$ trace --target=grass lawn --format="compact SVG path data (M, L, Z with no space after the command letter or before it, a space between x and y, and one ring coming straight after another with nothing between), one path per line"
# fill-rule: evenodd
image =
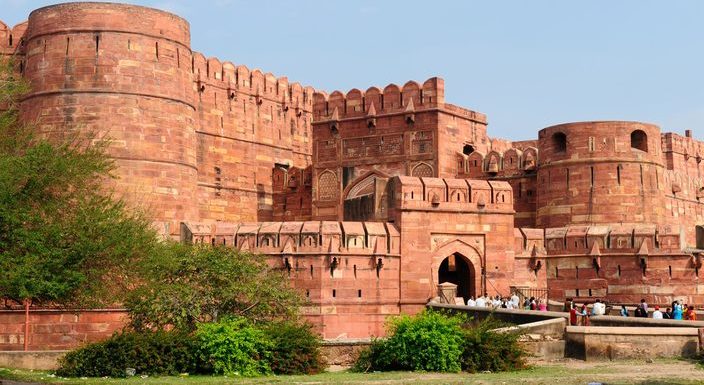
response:
M137 377L126 379L64 379L51 377L49 372L4 369L0 369L0 379L43 384L81 384L85 385L104 384L130 385L143 384L152 385L181 384L188 385L243 384L411 384L415 385L432 384L548 384L552 385L575 384L586 384L592 382L600 382L606 384L699 384L704 383L704 369L695 362L683 360L667 360L663 359L648 363L644 361L627 361L590 363L569 360L560 362L537 364L532 368L524 371L500 373L451 374L402 372L376 373L352 373L348 372L326 373L309 376L272 376L256 378L241 378L204 376L152 377L143 378Z

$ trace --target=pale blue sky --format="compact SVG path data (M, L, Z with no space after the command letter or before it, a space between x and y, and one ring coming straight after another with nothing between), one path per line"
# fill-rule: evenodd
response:
M659 124L664 131L683 132L685 128L693 128L695 136L704 139L704 1L593 0L589 1L401 1L267 0L251 1L229 0L135 0L127 2L173 11L190 21L192 36L192 48L205 54L263 70L327 91L385 85L391 82L401 85L410 79L422 81L433 75L445 78L446 101L488 114L490 135L518 140L536 138L538 129L557 123L584 120L639 120ZM31 10L57 1L31 0L0 0L0 19L11 25L23 21Z

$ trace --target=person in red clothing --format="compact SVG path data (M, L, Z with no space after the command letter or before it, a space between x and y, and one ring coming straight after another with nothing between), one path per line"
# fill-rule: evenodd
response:
M690 305L688 308L688 310L687 315L685 319L695 321L697 320L696 314L694 310L694 306Z
M577 312L576 308L574 304L572 304L569 311L570 317L569 315L570 325L574 326L577 325Z

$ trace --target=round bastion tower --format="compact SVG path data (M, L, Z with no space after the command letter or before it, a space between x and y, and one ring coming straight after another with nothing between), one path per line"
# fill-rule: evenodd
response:
M540 154L538 175L537 226L546 228L566 226L572 224L660 223L664 221L665 204L660 189L664 184L660 128L651 124L622 121L601 121L569 123L549 127L539 131L539 146Z
M196 189L197 185L196 142L194 127L193 83L189 25L187 21L168 12L137 6L106 3L67 3L40 8L30 13L26 38L26 56L25 75L31 84L31 92L22 103L21 111L26 121L36 121L38 130L47 135L60 135L74 130L107 136L110 140L109 153L116 161L119 190L128 200L139 204L152 213L154 220L164 222L164 230L172 234L178 231L178 221L197 219Z

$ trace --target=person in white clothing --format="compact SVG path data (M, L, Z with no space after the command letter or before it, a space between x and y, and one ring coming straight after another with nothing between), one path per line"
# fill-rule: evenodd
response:
M660 310L659 306L655 306L654 309L652 316L653 319L663 319L663 314Z
M501 301L498 295L492 300L492 307L495 308L500 308L501 306Z
M595 303L593 305L592 311L592 315L604 315L605 313L605 305L599 300L601 299L596 299Z
M482 296L481 296L477 298L475 302L475 306L480 307L485 307L486 305L486 301L484 297Z
M467 306L476 306L476 301L475 301L473 296L471 297L467 300Z
M515 291L511 297L512 308L517 309L519 308L520 300L520 299L516 292Z

